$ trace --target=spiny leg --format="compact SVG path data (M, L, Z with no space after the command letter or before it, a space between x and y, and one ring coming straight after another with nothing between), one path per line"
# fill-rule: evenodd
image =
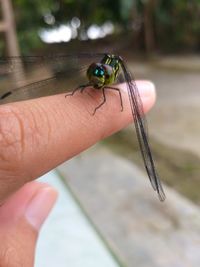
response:
M92 115L94 116L97 110L104 104L105 104L106 100L105 92L105 88L102 88L103 100L94 110L93 114Z
M85 85L81 85L73 90L73 91L66 94L65 97L69 96L73 96L79 89L82 94L84 90L84 89L90 85L88 84Z
M121 113L123 110L123 104L121 92L119 88L112 87L106 86L105 89L108 89L118 91L120 99L121 109Z

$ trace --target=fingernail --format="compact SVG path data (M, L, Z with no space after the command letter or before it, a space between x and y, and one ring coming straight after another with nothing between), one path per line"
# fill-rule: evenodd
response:
M29 204L25 212L25 217L28 222L38 231L47 217L55 203L57 198L57 194L56 190L50 187L45 187L38 190L38 191Z
M155 96L155 85L150 81L137 81L137 85L141 98L147 98L151 97L152 99L152 96Z

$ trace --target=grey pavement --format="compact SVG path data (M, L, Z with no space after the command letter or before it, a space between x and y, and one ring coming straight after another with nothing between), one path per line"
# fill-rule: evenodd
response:
M159 59L156 63L149 62L136 62L131 64L130 67L131 71L137 79L147 79L151 80L155 83L157 91L157 100L155 105L151 111L147 114L148 122L149 134L153 136L158 141L166 145L181 149L185 149L196 154L196 155L200 156L200 140L199 136L200 130L200 125L199 121L200 113L200 77L198 69L200 70L200 57L194 56L186 57L168 57Z
M82 206L110 246L119 259L125 266L132 267L136 266L143 267L200 267L200 211L199 207L195 205L171 189L164 187L166 192L167 198L164 203L159 202L156 194L151 187L150 183L145 174L130 162L115 155L103 147L97 146L85 152L64 164L59 167L59 170L65 178L68 185L79 200Z
M179 54L181 55L176 55L158 56L158 55L154 57L154 64L158 66L159 67L173 69L177 70L196 71L200 71L200 55L198 54Z
M48 219L43 226L37 247L36 254L36 260L35 267L89 267L117 267L118 265L115 261L107 248L90 223L69 191L65 186L56 172L52 171L41 178L41 181L47 182L55 187L59 192L59 198L54 209Z

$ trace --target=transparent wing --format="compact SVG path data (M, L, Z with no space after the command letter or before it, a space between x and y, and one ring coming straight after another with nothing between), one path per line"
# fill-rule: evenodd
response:
M88 54L64 55L36 56L14 57L8 57L0 58L0 104L29 99L66 92L72 90L78 86L87 83L86 70L91 63L100 61L105 54Z
M136 131L137 136L145 167L151 183L154 190L157 191L159 199L162 201L166 200L165 199L165 194L163 190L161 182L156 170L152 154L148 140L148 137L146 123L144 114L143 107L139 94L138 89L134 80L131 76L131 75L128 71L126 66L123 60L120 58L121 65L127 85L130 103L134 120Z
M17 101L66 92L66 91L74 89L80 85L88 83L86 76L86 71L89 65L94 62L99 62L105 54L90 54L86 54L39 56L15 57L0 58L0 104ZM161 201L165 200L165 195L158 175L157 174L148 141L147 129L142 104L136 85L121 58L119 58L123 72L125 80L127 84L130 102L131 107L135 123L136 131L141 151L146 169L153 188L156 190Z

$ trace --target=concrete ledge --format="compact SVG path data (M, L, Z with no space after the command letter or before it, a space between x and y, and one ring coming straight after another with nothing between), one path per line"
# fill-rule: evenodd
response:
M36 260L35 267L77 267L115 267L119 266L115 261L103 242L97 234L92 226L81 210L77 203L65 186L56 172L55 171L47 174L40 180L53 185L59 192L59 198L53 211L43 227L39 240L36 253Z
M87 213L104 237L114 252L125 264L125 266L156 267L165 267L174 266L189 267L187 266L199 267L200 263L200 212L199 208L189 201L172 190L165 187L167 198L164 203L160 203L151 187L147 177L133 164L113 154L104 148L97 146L62 165L59 170L65 178L71 189L78 198Z

